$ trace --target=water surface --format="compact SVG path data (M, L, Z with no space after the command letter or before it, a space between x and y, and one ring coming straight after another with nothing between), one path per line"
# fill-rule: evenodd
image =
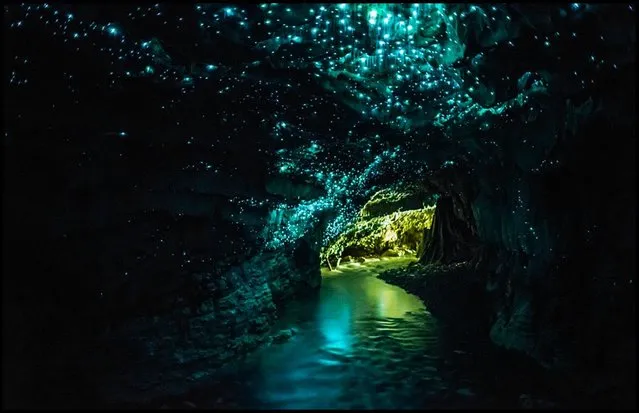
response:
M516 406L521 389L513 388L513 378L497 372L505 367L480 344L447 333L430 314L418 298L377 278L377 274L383 270L407 264L410 258L371 260L364 264L353 263L343 265L335 271L324 270L322 286L317 296L290 303L276 328L292 328L297 332L289 341L263 348L229 367L218 383L216 392L210 389L199 395L196 403L200 408L217 406L270 409L309 409L319 408L350 409L354 408L377 409L387 408L406 409L446 407L501 407Z

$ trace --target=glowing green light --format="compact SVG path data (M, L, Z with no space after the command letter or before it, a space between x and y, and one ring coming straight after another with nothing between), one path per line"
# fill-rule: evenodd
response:
M378 14L376 10L374 9L372 9L369 13L369 17L373 19L375 19L376 18Z

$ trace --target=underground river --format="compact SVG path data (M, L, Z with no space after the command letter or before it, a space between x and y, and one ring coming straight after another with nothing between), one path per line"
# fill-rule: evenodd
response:
M386 283L376 277L382 271L410 263L409 257L344 264L334 271L324 270L322 286L316 297L290 303L275 328L295 330L295 334L289 340L260 349L244 359L226 367L214 384L188 394L188 401L199 407L253 408L262 409L306 409L323 408L346 409L392 409L490 407L522 407L531 396L529 392L542 381L513 368L512 363L484 341L448 331L430 315L421 300L399 288Z

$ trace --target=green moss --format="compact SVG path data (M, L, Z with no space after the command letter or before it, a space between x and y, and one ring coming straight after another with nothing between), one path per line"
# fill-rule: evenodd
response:
M333 265L344 256L356 257L379 256L385 253L392 255L414 254L422 241L424 231L431 226L435 208L434 206L405 211L398 211L385 215L368 218L371 213L363 213L367 207L371 210L371 204L381 208L383 198L385 206L394 205L403 198L401 193L390 193L372 198L366 205L360 214L360 219L353 224L332 243L322 250L321 255L324 265L329 262Z

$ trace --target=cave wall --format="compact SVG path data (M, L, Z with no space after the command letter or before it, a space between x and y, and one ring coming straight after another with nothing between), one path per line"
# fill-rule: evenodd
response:
M200 273L191 275L199 286L183 295L185 291L174 291L178 304L169 312L132 318L104 332L96 342L98 351L86 362L95 371L101 372L97 386L102 396L114 403L146 403L156 397L185 394L194 382L204 379L225 363L242 356L260 345L269 344L273 338L267 333L277 317L277 309L295 295L308 295L319 286L320 278L317 251L312 249L313 240L305 238L293 252L279 252L260 254L232 267L222 274Z
M11 357L5 372L9 377L7 405L40 406L91 405L100 399L118 403L147 401L156 396L183 392L193 380L205 377L214 368L269 341L269 330L280 308L294 295L312 293L320 284L319 252L322 230L320 225L292 245L268 252L261 248L259 234L270 214L269 205L237 207L231 200L236 197L258 197L266 201L273 197L257 169L257 177L242 179L217 171L184 168L201 160L215 163L215 155L199 144L189 148L178 142L167 143L173 150L144 141L87 136L69 140L62 148L51 136L58 132L31 133L5 147L4 248L5 289L3 300L6 326L11 332L5 342ZM93 159L75 162L77 154L91 150L91 145L98 146ZM286 195L297 199L305 187Z
M425 248L419 257L422 263L470 262L473 273L483 277L491 309L488 314L491 340L499 346L528 354L546 366L562 370L589 369L604 376L618 373L630 381L634 375L634 312L635 236L633 231L635 220L635 176L627 167L635 162L633 129L626 124L615 123L604 113L591 113L576 126L568 123L580 109L558 110L561 103L546 101L546 117L511 128L508 132L534 135L536 146L501 144L501 153L488 162L472 164L473 174L466 173L469 165L433 172L427 183L443 195L438 201L433 227L423 235ZM614 137L614 144L602 138L602 134Z
M434 225L424 239L425 250L420 252L422 263L468 261L474 274L482 277L490 304L488 317L490 338L498 345L530 355L546 366L570 370L576 376L618 375L630 383L634 382L635 309L634 294L636 248L635 101L634 33L590 15L589 19L578 24L597 28L587 35L610 43L597 49L597 53L624 62L613 65L596 64L584 70L591 77L588 82L575 77L579 72L569 68L583 51L566 45L561 56L553 55L558 63L537 66L538 70L524 74L517 83L518 89L530 91L526 108L509 108L498 118L472 119L447 128L445 136L458 138L449 156L430 159L428 150L418 155L436 165L447 159L448 166L435 167L422 180L443 196L435 213ZM483 49L481 68L484 77L495 79L500 72L521 75L515 68L519 62L538 59L545 62L542 51L531 49L517 56L505 48ZM460 255L460 239L473 246Z
M532 171L519 167L492 179L500 191L494 194L480 193L473 203L473 216L484 245L498 257L482 267L488 275L487 287L495 303L495 319L489 335L500 346L523 351L551 367L586 367L611 371L635 364L630 358L622 361L616 357L632 357L629 351L634 341L634 301L632 294L635 269L635 238L628 225L635 221L634 176L625 167L634 164L634 144L629 137L629 130L617 127L603 117L594 116L583 124L583 128L567 142L558 142L554 148L562 163L561 167ZM613 145L601 141L601 133L611 133L619 140Z
M418 256L421 263L438 263L447 264L469 260L473 258L478 247L478 242L475 221L469 213L469 202L465 199L469 195L460 187L456 193L435 184L434 187L438 189L443 195L438 198L432 224L429 229L423 232L422 241L418 250ZM446 179L440 176L435 179L431 178L431 183Z

